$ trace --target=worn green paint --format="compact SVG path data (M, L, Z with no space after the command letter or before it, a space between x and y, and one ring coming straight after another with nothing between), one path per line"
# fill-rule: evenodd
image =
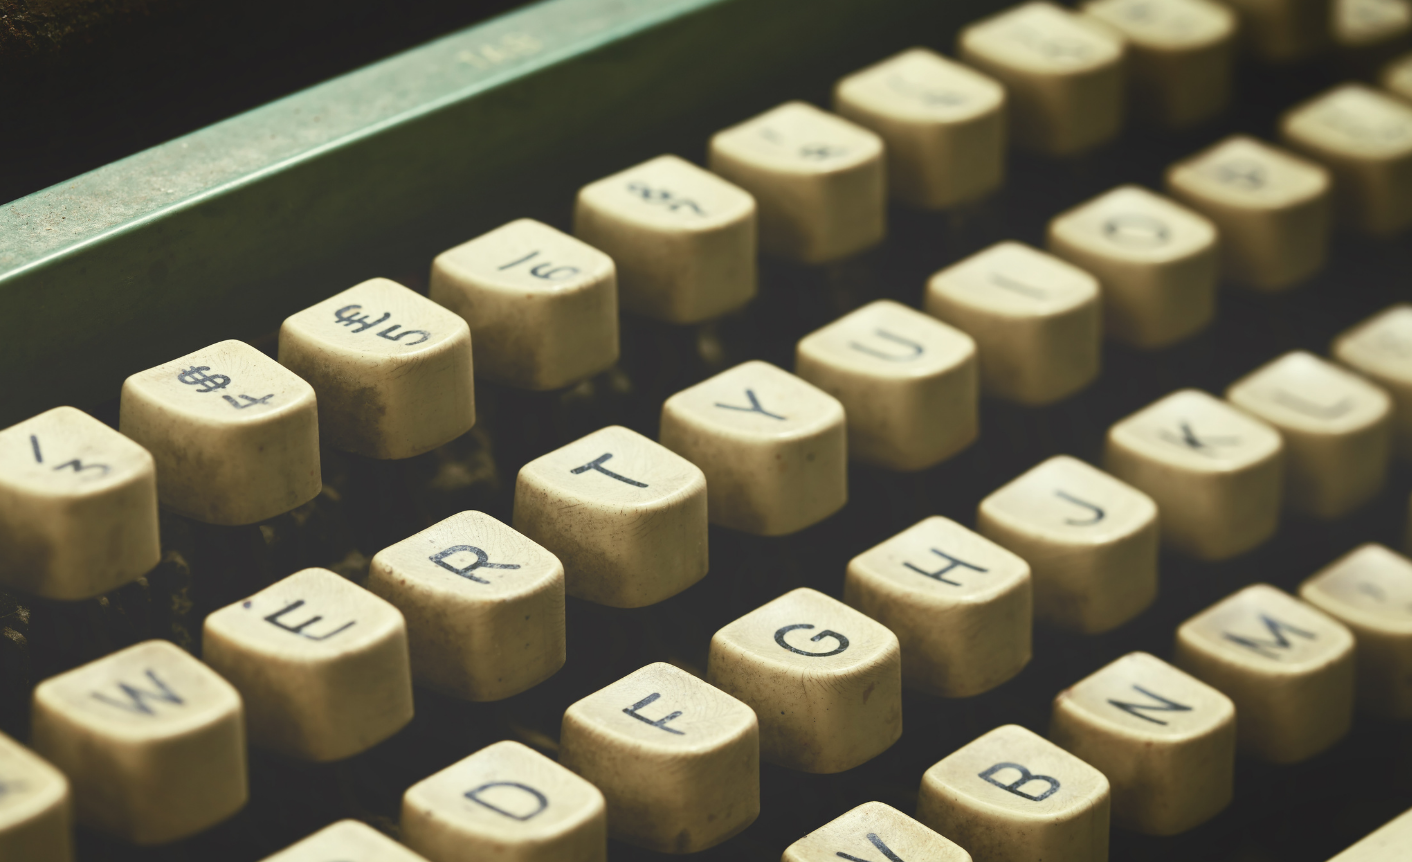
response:
M913 43L919 22L952 27L974 0L949 4L912 0L550 0L418 47L0 207L0 426L62 402L83 406L116 396L124 376L225 337L248 337L271 331L291 312L366 277L384 274L390 260L420 259L523 212L515 204L615 152L729 94L821 64L861 44L897 49ZM568 202L573 185L556 189Z

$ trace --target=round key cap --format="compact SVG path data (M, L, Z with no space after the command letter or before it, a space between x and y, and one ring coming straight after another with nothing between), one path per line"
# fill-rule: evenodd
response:
M151 639L49 679L37 686L33 695L32 742L34 749L65 773L71 782L79 821L138 845L164 844L200 832L242 809L248 797L246 747L242 702L236 690L218 674L170 642Z
M1122 126L1124 110L1124 42L1116 32L1088 18L1049 2L1029 2L993 15L963 29L958 38L958 53L962 60L1000 81L1006 87L1011 128L1016 145L1051 156L1075 155L1112 139Z
M1387 236L1412 226L1412 105L1362 84L1345 84L1287 111L1281 121L1281 135L1287 144L1325 166L1333 176L1335 200L1343 220L1371 234Z
M70 600L91 598L110 591L145 574L159 561L161 552L158 534L157 481L152 455L135 442L73 407L58 407L0 432L0 585L47 598Z
M998 189L1004 178L1005 130L1005 91L998 82L966 66L923 48L906 51L840 80L834 90L834 109L839 115L875 132L885 141L889 192L893 199L929 209L951 207L979 199Z
M867 129L803 102L789 102L712 136L708 160L710 169L754 195L760 209L760 244L765 252L805 263L821 263L846 257L879 243L885 234L886 185L882 139Z
M285 319L279 334L279 363L309 382L316 392L321 436L335 448L378 459L408 458L441 446L471 429L475 417L470 327L458 315L391 280L378 278L366 281Z
M476 374L498 383L533 390L559 389L611 367L619 356L617 275L613 259L596 248L532 219L519 219L438 255L432 265L429 298L462 316L470 327Z
M25 747L4 734L0 734L0 858L17 862L73 862L72 805L69 782L61 772Z
M160 503L179 514L208 523L226 525L248 524L267 519L310 501L321 489L317 412L314 390L303 380L248 344L230 339L128 377L123 386L119 430L146 448L155 460Z

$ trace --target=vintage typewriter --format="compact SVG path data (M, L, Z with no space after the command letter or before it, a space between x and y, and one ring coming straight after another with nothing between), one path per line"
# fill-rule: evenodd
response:
M1099 0L1073 7L906 0L549 0L508 12L0 206L0 731L0 858L5 862L375 862L604 859L775 859L1296 862L1412 860L1412 820L1412 790L1412 565L1406 561L1412 468L1412 73L1404 5L1386 0Z

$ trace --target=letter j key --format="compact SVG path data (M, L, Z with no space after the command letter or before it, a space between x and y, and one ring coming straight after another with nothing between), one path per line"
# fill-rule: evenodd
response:
M988 732L930 767L922 778L916 819L965 848L975 859L990 862L1107 862L1110 812L1110 785L1102 772L1021 726L1007 725Z

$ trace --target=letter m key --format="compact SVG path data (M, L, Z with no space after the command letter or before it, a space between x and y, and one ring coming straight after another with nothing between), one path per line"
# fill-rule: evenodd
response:
M1281 658L1281 651L1289 651L1294 643L1287 637L1286 633L1310 640L1316 639L1316 634L1293 626L1275 619L1269 615L1261 614L1260 619L1270 635L1269 639L1251 637L1225 632L1224 638L1264 657L1276 660Z

